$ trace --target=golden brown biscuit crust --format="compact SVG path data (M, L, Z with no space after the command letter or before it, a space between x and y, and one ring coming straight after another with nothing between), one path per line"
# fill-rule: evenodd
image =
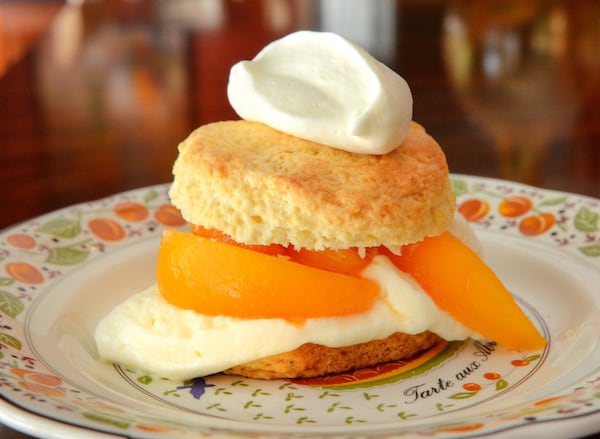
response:
M341 348L332 348L316 344L304 344L295 350L254 361L226 370L225 373L261 379L304 378L310 378L354 370L386 362L409 358L417 353L429 348L442 339L429 331L415 335L396 333L386 338Z
M260 123L241 120L214 123L200 127L179 145L179 155L174 166L174 181L170 191L171 200L189 222L225 232L238 242L250 244L291 244L309 249L364 247L382 245L399 245L420 240L425 236L440 234L451 220L455 207L455 200L449 183L447 163L440 147L419 124L412 123L407 138L395 151L382 156L353 154L285 134Z

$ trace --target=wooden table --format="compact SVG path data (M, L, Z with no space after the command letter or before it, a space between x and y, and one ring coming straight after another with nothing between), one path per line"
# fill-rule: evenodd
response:
M331 30L353 39L405 77L412 89L415 117L443 146L452 172L501 178L600 198L600 2L593 0L569 1L423 1L371 2L351 9L341 2L295 1L258 1L170 2L105 0L88 2L14 1L0 3L0 164L0 229L55 209L130 189L169 181L178 143L195 127L208 122L236 117L227 101L225 91L229 66L241 59L250 59L269 41L300 28ZM1 438L26 437L0 427Z

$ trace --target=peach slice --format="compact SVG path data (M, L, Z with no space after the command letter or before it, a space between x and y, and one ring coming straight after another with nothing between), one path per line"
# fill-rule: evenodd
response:
M227 234L216 229L211 229L198 225L192 224L189 231L193 234L204 238L208 238L228 244L234 245L273 256L278 255L285 255L287 250L284 246L278 244L262 245L255 245L243 244L236 241Z
M351 248L339 250L326 249L324 250L310 250L303 248L297 250L290 246L286 247L279 244L261 245L255 245L243 244L235 241L227 234L215 229L211 229L198 225L191 225L190 231L194 235L249 249L258 252L274 256L277 255L287 256L291 260L312 267L334 272L351 275L357 275L362 269L366 267L372 258L378 253L378 247L373 247L365 249L365 256L361 257L357 248Z
M446 232L439 236L426 238L420 242L403 247L401 256L391 254L387 255L399 269L412 275L438 306L469 328L494 341L510 349L520 350L537 349L544 347L547 342L515 302L510 293L491 269L468 247L450 233Z
M200 226L196 224L192 224L190 228L190 232L195 235L204 238L208 238L228 244L234 245L268 255L274 256L281 255L285 255L287 250L284 246L277 244L262 245L256 244L243 244L236 241L226 233L224 233L216 229L208 229L205 227Z
M366 248L364 257L360 256L358 249L352 248L339 250L327 249L318 251L314 250L309 250L302 248L298 250L289 249L288 254L291 260L308 266L318 268L329 271L351 275L356 275L369 264L378 251L377 247Z
M243 318L282 318L290 320L348 315L367 311L379 295L379 286L372 281L310 267L280 257L267 255L241 247L169 229L164 231L159 251L157 271L157 283L160 292L168 302L182 309L189 309L208 315L224 315Z

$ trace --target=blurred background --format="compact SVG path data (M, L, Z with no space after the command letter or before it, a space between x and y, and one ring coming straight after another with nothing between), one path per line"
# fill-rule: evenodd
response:
M178 143L200 124L236 117L228 103L225 90L230 66L239 60L251 58L267 43L297 29L332 30L354 41L402 75L413 89L414 116L443 146L452 172L507 179L600 198L600 1L594 0L161 0L0 0L0 229L58 208L147 185L169 182ZM8 439L27 437L0 426L0 437Z
M252 58L267 42L298 29L332 30L358 43L402 75L410 84L414 99L414 119L424 125L445 150L452 172L495 177L600 197L600 2L595 0L454 0L81 0L61 1L0 1L0 182L1 228L56 208L147 185L169 181L177 144L194 128L207 122L235 118L224 93L230 66L238 60Z

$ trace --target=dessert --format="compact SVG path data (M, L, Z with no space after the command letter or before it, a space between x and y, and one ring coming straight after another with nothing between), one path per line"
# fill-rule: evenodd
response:
M141 368L168 378L184 379L221 372L266 379L312 377L409 357L443 339L490 338L511 349L538 349L546 343L495 275L477 255L477 240L464 221L456 214L445 157L437 142L412 120L412 101L405 81L359 48L333 34L301 31L268 45L253 61L238 64L232 68L228 92L230 101L243 120L218 122L200 127L180 144L169 196L191 225L190 233L166 229L160 246L155 284L114 309L96 328L96 341L101 358Z

